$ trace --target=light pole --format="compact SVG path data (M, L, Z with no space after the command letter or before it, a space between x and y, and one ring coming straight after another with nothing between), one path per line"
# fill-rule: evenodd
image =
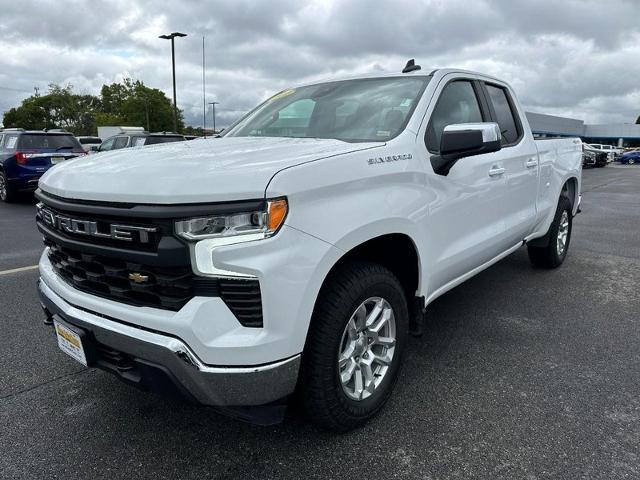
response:
M172 67L173 79L173 93L174 115L174 132L178 134L177 124L177 120L178 116L176 98L176 86L175 63L175 56L174 41L175 37L185 37L188 35L183 33L178 32L174 32L167 35L162 35L158 38L164 39L171 40Z
M215 136L216 132L215 111L215 106L220 103L218 102L209 102L210 105L212 105L212 109L213 125L213 133Z

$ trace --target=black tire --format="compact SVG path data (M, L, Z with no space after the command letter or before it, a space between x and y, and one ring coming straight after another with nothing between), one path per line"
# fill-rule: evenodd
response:
M548 233L545 237L549 239L545 246L534 245L528 245L528 255L532 264L537 267L550 269L559 267L565 260L570 244L572 229L572 208L571 203L567 197L561 196L559 200L555 216ZM558 239L561 221L564 212L566 212L568 221L568 228L565 245L561 252L558 243Z
M635 163L635 159L629 159L627 163L630 165L634 164Z
M409 320L406 296L400 283L393 273L380 265L364 262L352 262L339 267L327 280L319 296L314 312L302 361L299 388L299 393L305 412L311 421L325 429L341 432L347 431L362 425L377 413L387 401L397 380L408 335ZM395 319L396 335L393 356L387 370L379 384L368 398L357 400L350 398L344 391L339 377L338 356L344 340L343 334L348 323L358 307L373 296L385 299L391 306Z
M13 202L16 197L16 192L12 189L8 183L5 173L2 171L0 171L0 201L7 203Z

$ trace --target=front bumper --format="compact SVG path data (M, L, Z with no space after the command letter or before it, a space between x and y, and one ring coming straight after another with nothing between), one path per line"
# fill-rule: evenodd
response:
M155 390L169 390L202 404L216 406L256 406L273 402L292 393L296 385L300 361L300 354L280 361L256 366L242 367L227 367L205 365L182 340L147 329L138 328L109 317L69 304L59 296L41 279L38 288L42 303L47 312L82 331L90 353L89 366L97 367L114 373L127 382L146 389Z

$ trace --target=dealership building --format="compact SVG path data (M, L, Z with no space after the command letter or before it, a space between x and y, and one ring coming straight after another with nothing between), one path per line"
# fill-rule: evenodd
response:
M526 115L534 135L541 137L554 137L561 136L580 137L587 143L592 143L614 145L620 147L640 147L640 124L598 124L590 125L586 124L581 120L536 113L526 112Z

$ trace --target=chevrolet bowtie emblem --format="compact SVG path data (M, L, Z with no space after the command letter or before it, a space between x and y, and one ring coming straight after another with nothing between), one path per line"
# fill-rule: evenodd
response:
M135 272L128 274L128 278L132 281L136 283L142 283L148 281L149 277L140 273L136 272Z

